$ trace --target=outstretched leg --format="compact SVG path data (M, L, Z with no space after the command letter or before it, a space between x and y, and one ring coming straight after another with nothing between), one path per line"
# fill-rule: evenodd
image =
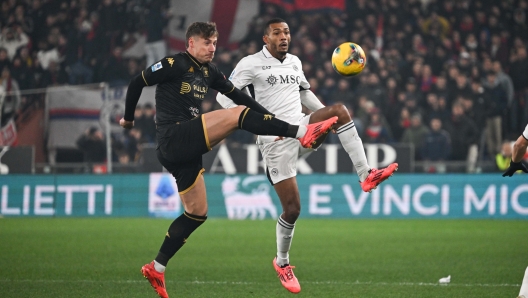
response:
M310 115L310 122L316 122L321 120L319 119L328 119L326 117L338 116L337 124L334 127L341 143L343 147L350 157L361 181L365 180L369 173L370 167L367 161L362 141L358 134L354 123L346 107L340 103L335 105L326 107L316 111Z
M346 107L340 103L335 105L326 107L318 110L313 113L310 118L310 122L315 122L334 116L338 116L338 120L336 126L336 132L343 147L350 157L358 174L361 186L364 192L369 192L376 188L379 184L390 177L398 169L398 164L394 163L383 169L374 169L369 166L366 157L362 141L358 134L356 127Z
M222 110L218 110L204 114L206 134L210 145L212 147L220 142L237 129L242 129L258 135L272 135L299 139L303 147L311 148L316 139L328 132L337 119L330 117L332 119L324 119L320 122L307 125L291 125L268 114L261 114L243 106L238 106L234 108Z

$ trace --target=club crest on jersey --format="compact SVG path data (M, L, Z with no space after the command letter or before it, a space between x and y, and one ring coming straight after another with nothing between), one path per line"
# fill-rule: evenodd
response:
M273 74L269 76L266 80L271 86L274 86L278 81L277 76L276 78Z
M204 77L209 77L209 72L207 67L205 67L201 70L203 70Z
M157 62L157 63L151 66L151 71L154 72L158 70L163 68L162 64L161 62Z
M298 67L295 65L292 66L295 71L299 71Z

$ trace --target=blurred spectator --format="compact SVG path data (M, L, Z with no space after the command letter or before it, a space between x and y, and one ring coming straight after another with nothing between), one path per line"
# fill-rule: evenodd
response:
M143 126L141 130L144 142L151 143L155 143L156 130L155 115L155 111L151 103L146 103L143 108L143 117L144 121Z
M41 64L42 69L47 70L51 62L59 63L61 59L60 60L59 52L56 46L44 40L39 42L39 50L37 53L38 60L40 61L40 66ZM52 39L50 35L49 39Z
M149 5L145 20L146 24L146 31L147 37L145 49L147 57L146 65L149 66L160 60L167 55L166 44L163 35L163 31L167 24L170 17L168 13L164 12L162 5L162 1L158 0L152 0Z
M376 108L371 111L368 123L365 128L364 139L366 142L375 143L388 143L392 141L392 137L391 134L390 129L382 117L379 110Z
M430 132L425 137L422 153L422 158L426 161L424 170L427 172L437 172L442 173L446 170L444 161L448 160L451 149L451 142L449 133L442 129L442 121L437 118L433 118L430 123Z
M21 100L19 87L17 82L11 77L9 68L5 66L2 70L0 80L0 102L1 112L0 119L1 117L0 127L3 127L7 122L15 117L18 111L20 104Z
M401 142L413 145L415 149L415 157L417 160L421 160L421 154L423 147L423 143L425 139L425 136L429 133L429 129L422 123L422 116L419 114L414 114L411 118L411 124L404 132L402 137Z
M506 92L499 83L493 70L487 73L487 78L484 82L485 95L487 106L487 116L486 125L487 145L488 151L491 156L495 156L500 151L502 142L502 118L505 114L507 107L507 97Z
M331 105L338 102L342 102L346 104L344 105L350 106L354 106L354 100L355 98L353 94L350 89L348 80L344 79L339 79L337 88L333 91L331 96L327 103L327 105Z
M5 48L1 48L0 46L0 69L4 69L6 67L10 68L12 64L7 54L7 50Z
M93 163L104 162L106 159L106 143L104 139L103 134L97 127L91 127L83 134L78 138L76 142L78 149L82 151L84 155L84 162Z
M62 69L58 63L54 61L50 61L48 67L48 69L43 70L41 80L43 87L54 86L62 85L67 83L68 81L67 75L65 71Z
M455 103L452 108L452 112L451 121L447 121L445 124L445 129L450 135L451 141L453 145L451 153L451 159L456 160L467 160L470 146L478 143L480 135L478 129L472 120L464 114L464 109L461 103Z
M510 141L504 141L502 144L501 151L495 157L496 165L498 170L502 172L506 170L510 165L511 160L512 156L512 142Z
M17 28L9 27L4 27L1 32L0 39L0 47L6 49L9 59L11 59L15 56L17 49L28 44L29 40L28 36L23 32L22 27L15 27Z
M122 56L122 47L115 47L112 52L112 54L104 63L102 76L106 82L108 82L111 87L120 86L124 86L128 84L129 75L127 67L124 63Z

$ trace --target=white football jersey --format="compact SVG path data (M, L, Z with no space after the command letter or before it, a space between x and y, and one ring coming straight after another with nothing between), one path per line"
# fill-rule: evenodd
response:
M262 51L255 54L244 57L237 65L231 74L229 78L236 88L242 89L252 85L254 89L255 97L256 101L275 115L279 119L295 125L299 123L303 116L300 95L299 91L311 88L302 70L302 65L300 60L296 55L287 54L283 62L281 62L270 54L265 45ZM225 109L236 105L227 97L218 92L217 100Z

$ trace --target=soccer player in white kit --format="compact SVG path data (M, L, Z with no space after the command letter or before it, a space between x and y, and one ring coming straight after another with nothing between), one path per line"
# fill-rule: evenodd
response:
M522 162L523 156L525 155L528 145L528 124L522 134L518 138L514 144L513 148L512 159L509 168L503 173L503 177L507 176L511 177L516 171L521 170L526 173L528 173L528 170ZM521 286L518 298L528 298L528 268L527 266L525 273Z
M267 22L263 38L265 45L261 51L243 58L234 69L229 78L238 89L253 87L256 101L274 114L276 118L294 124L307 124L338 116L338 121L334 128L345 150L349 155L358 174L363 191L370 192L397 170L398 164L394 163L383 169L376 169L369 167L365 154L362 142L346 107L340 104L325 107L310 90L310 86L302 70L302 64L298 57L287 53L291 38L288 25L284 20L276 18ZM292 270L289 260L289 254L296 221L300 213L300 197L296 179L296 165L298 157L312 150L299 147L295 139L285 139L272 136L259 136L257 141L265 163L267 175L281 202L283 212L279 218L276 226L277 256L273 261L273 265L283 286L292 293L298 293L301 289L299 283ZM219 93L216 100L225 108L237 106L230 99ZM302 105L315 112L308 115L302 114ZM317 142L314 149L324 140L323 136Z
M516 171L521 170L526 173L528 173L528 171L523 163L521 162L526 152L528 145L528 124L522 134L518 138L514 144L513 149L512 157L509 168L503 173L503 177L507 176L511 177Z

